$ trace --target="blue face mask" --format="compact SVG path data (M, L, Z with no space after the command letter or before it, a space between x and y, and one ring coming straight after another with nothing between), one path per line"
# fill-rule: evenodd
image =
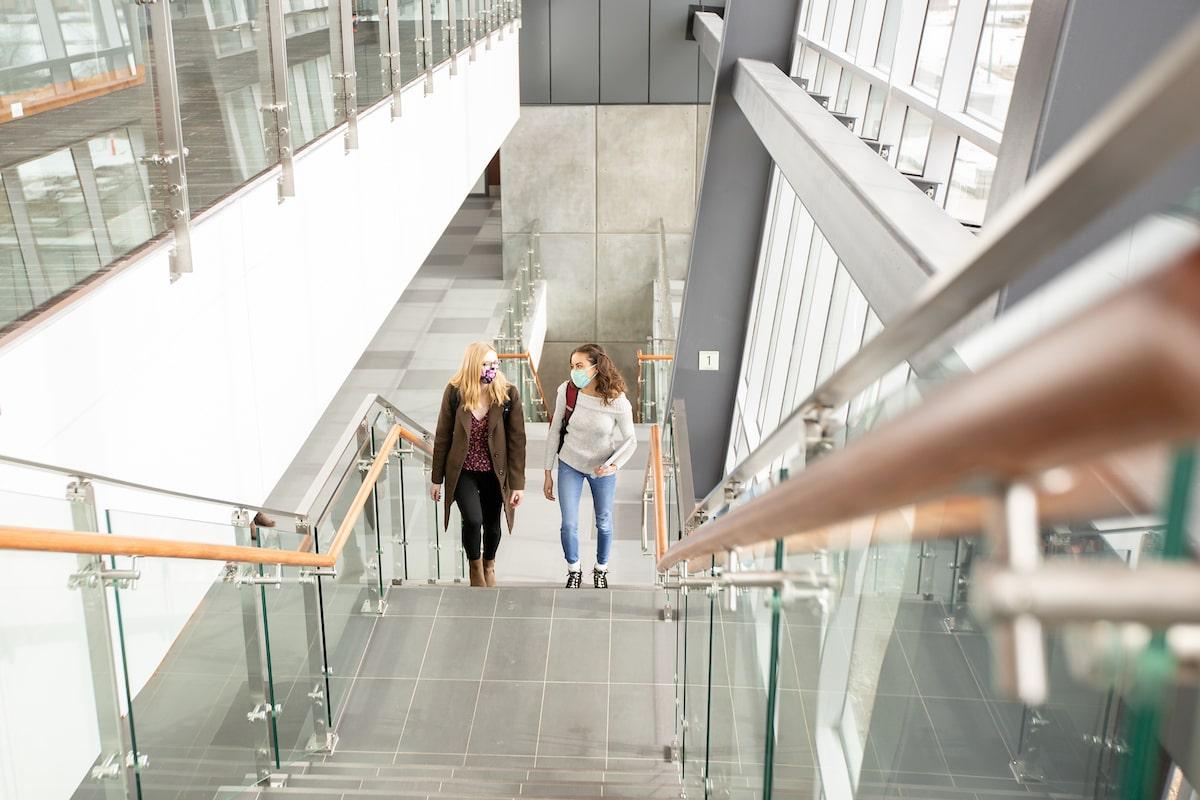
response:
M587 369L576 369L571 371L571 379L575 386L580 389L586 388L588 386L592 379Z

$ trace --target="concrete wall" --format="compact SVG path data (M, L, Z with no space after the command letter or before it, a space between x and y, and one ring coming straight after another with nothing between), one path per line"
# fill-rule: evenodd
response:
M564 379L571 345L595 340L608 346L633 385L636 352L651 331L652 285L658 266L658 219L663 219L667 237L667 268L673 278L685 278L708 115L706 106L686 105L521 106L521 117L501 150L503 231L506 275L524 254L526 231L541 231L542 264L546 274L550 298L543 382L548 391Z

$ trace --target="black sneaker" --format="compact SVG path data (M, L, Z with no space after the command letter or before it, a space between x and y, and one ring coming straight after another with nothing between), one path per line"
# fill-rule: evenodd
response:
M594 569L593 574L594 588L601 589L608 589L607 571L602 571L598 569Z
M565 588L570 589L577 589L581 588L581 571L569 571L567 583Z

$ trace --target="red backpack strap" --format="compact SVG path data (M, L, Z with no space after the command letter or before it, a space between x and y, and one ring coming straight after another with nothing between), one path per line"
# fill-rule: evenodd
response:
M559 434L558 452L561 452L567 431L567 426L576 404L579 392L578 387L572 382L568 381L565 394L565 408Z

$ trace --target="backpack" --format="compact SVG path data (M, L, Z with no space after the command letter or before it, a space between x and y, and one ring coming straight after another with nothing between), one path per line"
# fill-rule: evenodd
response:
M566 385L565 400L565 408L560 430L558 448L557 452L560 452L564 444L568 423L573 412L578 398L579 390L577 386L572 382L568 381Z

